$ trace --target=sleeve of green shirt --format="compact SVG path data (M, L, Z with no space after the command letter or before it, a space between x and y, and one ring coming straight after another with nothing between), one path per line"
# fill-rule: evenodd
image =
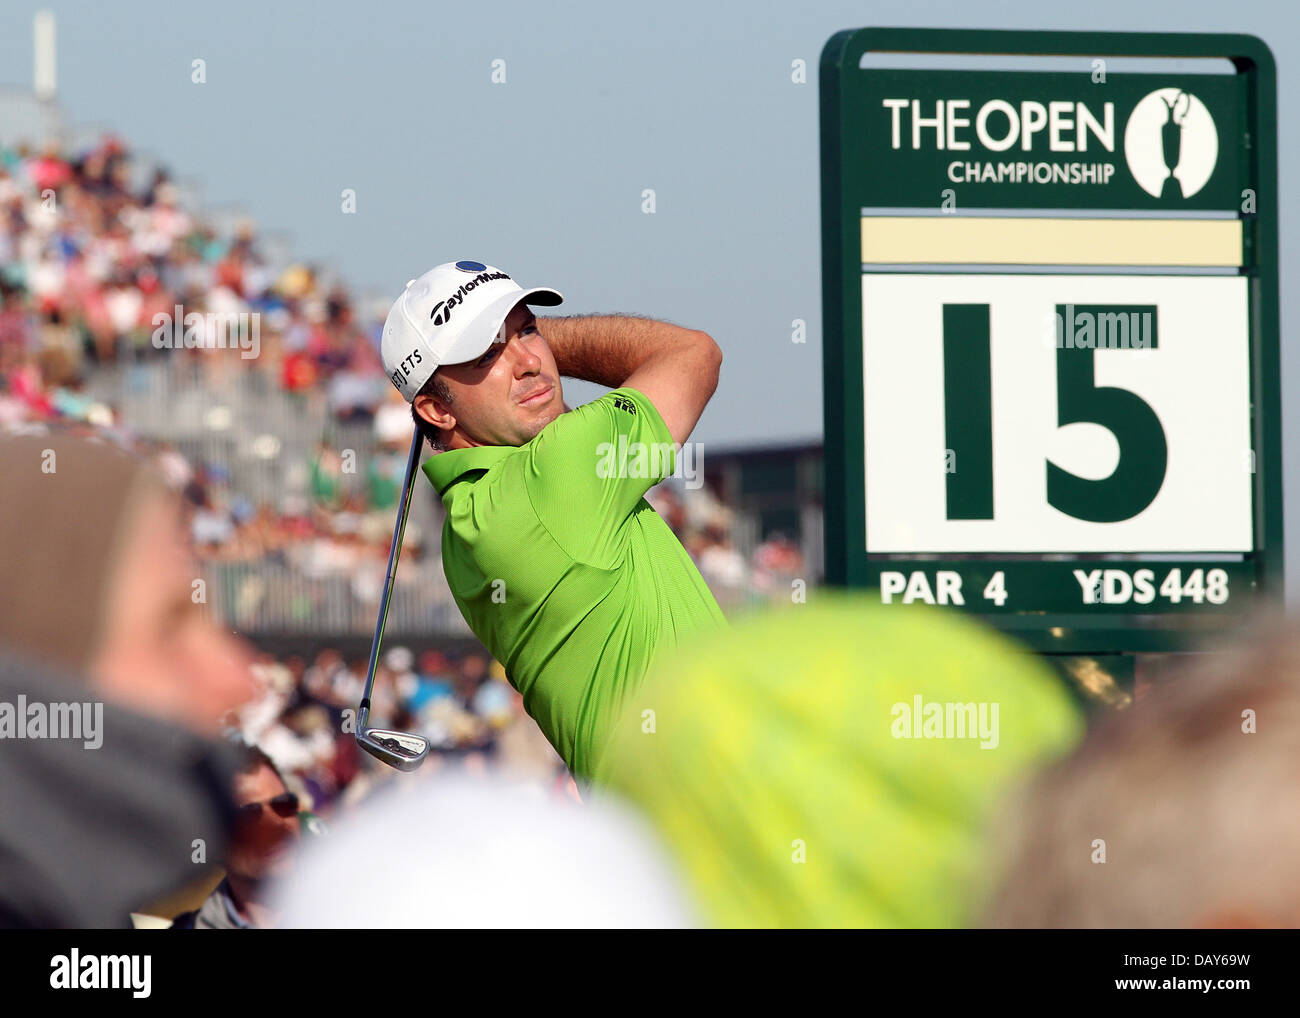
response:
M645 395L632 388L620 388L558 417L533 440L524 480L535 512L555 540L573 557L587 562L602 558L612 538L640 505L646 491L673 473L676 458L671 435L657 409Z

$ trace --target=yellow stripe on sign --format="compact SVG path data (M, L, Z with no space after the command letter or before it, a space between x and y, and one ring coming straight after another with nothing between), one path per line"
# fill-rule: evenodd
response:
M1242 223L1235 219L1097 219L937 216L874 216L862 218L862 262L876 264L982 264L1240 267L1243 260Z

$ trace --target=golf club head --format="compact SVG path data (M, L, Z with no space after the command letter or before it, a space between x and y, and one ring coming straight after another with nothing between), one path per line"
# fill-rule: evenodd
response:
M364 729L357 733L357 741L363 749L384 763L399 770L408 772L417 769L427 757L430 747L428 740L420 736L393 730L375 729Z

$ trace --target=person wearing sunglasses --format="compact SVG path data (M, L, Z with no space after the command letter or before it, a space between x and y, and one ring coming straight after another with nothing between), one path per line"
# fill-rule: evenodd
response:
M301 834L299 797L288 790L278 769L270 758L259 749L250 748L246 767L236 775L232 792L237 811L236 829L225 866L226 876L196 911L182 914L173 921L172 929L246 929L267 928L275 925L275 916L263 901L267 881L284 877L293 871L298 842Z

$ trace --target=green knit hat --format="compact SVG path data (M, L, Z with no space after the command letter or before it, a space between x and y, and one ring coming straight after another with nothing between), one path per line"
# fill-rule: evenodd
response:
M984 888L986 824L997 798L1040 763L1069 749L1082 733L1082 720L1062 684L1036 656L952 609L882 606L870 596L819 592L814 602L753 617L691 646L655 669L615 727L598 771L597 782L643 807L675 853L709 925L728 927L957 927L967 921Z

